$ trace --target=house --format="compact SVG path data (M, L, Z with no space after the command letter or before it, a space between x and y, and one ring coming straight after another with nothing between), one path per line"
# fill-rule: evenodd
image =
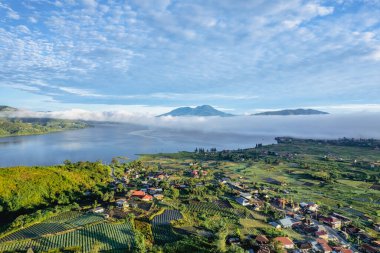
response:
M312 249L313 248L311 243L309 242L300 242L298 245L298 247L300 251L300 252L305 253L310 252Z
M251 199L252 197L252 195L250 193L240 192L240 196L247 199Z
M242 197L239 197L235 199L237 203L238 202L240 205L246 206L250 205L250 204L248 200Z
M259 249L258 249L257 253L271 253L270 247L266 245L260 245Z
M227 242L231 245L234 244L240 244L240 238L236 237L232 237L228 238Z
M153 200L153 196L148 194L144 196L140 199L143 201L152 201Z
M320 231L316 231L315 234L316 237L327 240L329 237L328 233L324 230L318 230Z
M269 242L269 239L264 235L258 235L255 239L256 242L261 245L266 244L270 243Z
M364 243L360 246L361 252L366 253L378 253L380 250L380 248L375 247L365 243Z
M321 221L327 224L333 228L336 229L340 229L342 224L340 219L337 218L333 216L329 216L331 217L325 218Z
M349 249L343 249L345 248L341 249L340 249L339 253L353 253L353 251Z
M270 225L277 229L280 229L281 227L281 225L275 222L269 222Z
M117 199L115 203L117 207L122 208L128 207L128 203L127 203L126 199Z
M93 211L91 212L96 213L104 213L105 209L102 207L97 207L91 210Z
M340 214L334 212L332 215L333 216L341 220L342 225L347 225L351 223L351 219L347 217Z
M308 210L312 212L316 212L319 206L315 203L311 202L309 202L307 208Z
M164 195L162 194L154 194L153 197L158 200L163 200L164 199Z
M137 190L133 190L131 195L132 197L136 197L141 198L145 196L146 194L145 192L140 190L141 191Z
M165 175L164 174L160 174L155 177L157 180L164 180L165 179Z
M317 242L320 248L323 253L331 253L333 251L331 247L330 247L325 239L319 238L318 237Z
M288 217L280 220L279 221L278 223L284 228L291 228L293 224L293 222L291 218Z
M276 241L280 243L285 249L292 249L294 248L294 244L292 240L288 237L277 237L273 239L275 240L273 241Z

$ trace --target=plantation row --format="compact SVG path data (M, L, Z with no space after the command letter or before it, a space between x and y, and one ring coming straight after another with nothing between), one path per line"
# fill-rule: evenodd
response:
M0 239L0 243L9 241L18 240L30 239L40 237L44 235L53 234L61 232L78 227L93 223L102 221L104 220L103 216L95 214L82 214L78 212L67 212L60 215L51 218L41 223L36 224L6 236Z
M50 249L71 247L80 246L83 252L94 252L94 247L98 247L101 250L111 250L120 249L131 250L133 246L133 240L134 234L130 222L119 224L101 223L96 225L90 226L70 232L58 235L43 237L44 238L4 243L0 244L0 251L24 250L30 247L37 252L42 251L46 251Z
M157 244L162 245L166 243L173 242L181 239L181 236L180 236L175 233L174 232L170 223L172 220L176 220L181 219L183 218L182 214L177 210L165 210L162 214L155 216L152 221L152 231L154 239L154 242Z
M175 220L182 219L183 217L179 210L165 210L162 214L158 215L153 218L152 223L153 225L164 224L170 224L170 221Z
M68 211L59 214L46 220L45 221L45 222L50 223L63 223L69 220L74 219L78 217L83 215L84 214L78 211Z

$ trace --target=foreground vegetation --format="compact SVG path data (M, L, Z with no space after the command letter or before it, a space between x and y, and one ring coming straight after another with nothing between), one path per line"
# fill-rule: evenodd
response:
M67 161L64 165L45 167L21 167L0 169L0 218L22 213L20 217L9 220L0 236L0 251L10 252L32 250L36 252L100 252L105 251L138 252L242 252L249 249L265 252L292 252L293 248L286 250L278 240L288 238L296 249L315 242L317 246L324 243L315 233L322 228L328 235L324 247L331 247L338 253L342 249L360 251L366 247L377 247L374 243L380 239L377 225L380 221L380 157L379 142L375 140L358 140L346 139L329 141L277 138L278 144L265 146L259 145L252 149L219 151L198 148L193 152L183 152L172 154L142 155L138 161L126 162L123 158L114 159L110 165L85 162L73 164ZM294 224L289 227L277 228L277 223L285 217L293 217ZM324 222L329 217L339 217L343 223L338 228ZM237 200L245 195L247 206ZM265 236L266 243L256 241L259 236Z
M0 118L0 137L26 135L44 134L54 132L62 131L66 130L81 129L87 127L86 123L78 121L55 119L31 118Z

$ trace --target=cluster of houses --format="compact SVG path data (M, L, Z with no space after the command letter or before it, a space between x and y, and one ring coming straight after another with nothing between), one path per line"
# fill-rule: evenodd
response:
M344 253L350 253L354 252L350 248L350 244L346 241L350 236L355 238L360 235L363 243L360 246L360 252L373 253L380 252L380 248L378 247L376 239L370 237L362 231L352 231L353 226L350 219L338 213L333 213L328 216L324 216L318 213L318 204L311 202L290 203L282 198L271 198L267 195L263 193L259 194L257 190L252 190L248 192L246 188L238 183L232 182L226 180L219 182L224 183L237 192L236 202L243 206L246 206L255 210L259 210L265 202L269 202L271 206L287 214L284 218L274 221L268 221L269 225L276 229L292 229L310 238L308 241L301 241L294 243L289 237L278 237L271 240L276 241L285 249L291 252L303 252ZM255 238L258 246L255 252L263 253L270 252L269 241L263 234ZM271 183L278 183L271 180ZM330 242L334 242L332 246Z

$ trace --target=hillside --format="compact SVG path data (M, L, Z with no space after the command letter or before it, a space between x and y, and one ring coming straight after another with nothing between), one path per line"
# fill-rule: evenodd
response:
M171 116L175 117L182 116L203 116L207 117L208 116L214 116L227 117L234 116L234 115L220 111L208 105L201 105L203 106L198 106L194 108L190 107L181 107L173 110L169 112L158 116L158 117L167 116Z
M11 112L18 111L18 109L13 107L8 106L0 105L0 112Z
M283 110L275 111L270 111L253 114L256 115L278 115L282 116L295 115L318 115L329 114L329 113L317 110L311 109L287 109Z
M27 135L42 134L59 131L75 129L79 129L87 127L86 123L79 121L66 120L56 119L48 119L40 118L42 119L28 118L0 118L0 137L10 136Z
M81 198L86 190L95 189L102 186L106 186L110 179L109 167L97 162L93 163L89 162L80 162L76 163L67 163L64 165L37 167L22 167L0 168L0 216L2 216L2 212L14 212L20 210L32 209L37 207L54 205L59 204L68 204Z

